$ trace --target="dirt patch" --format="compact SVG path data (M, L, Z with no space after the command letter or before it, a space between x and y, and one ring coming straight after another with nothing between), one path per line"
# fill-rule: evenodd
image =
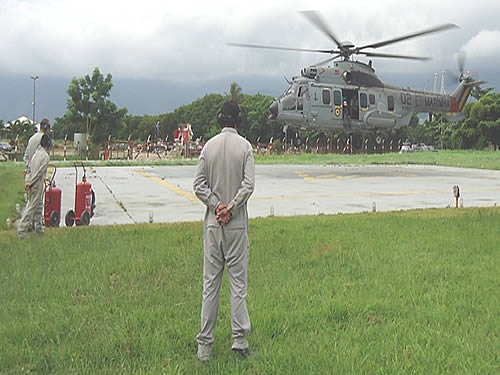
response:
M321 254L325 254L330 253L334 251L339 249L339 245L338 245L334 243L327 243L329 244L325 244L321 245L318 252Z

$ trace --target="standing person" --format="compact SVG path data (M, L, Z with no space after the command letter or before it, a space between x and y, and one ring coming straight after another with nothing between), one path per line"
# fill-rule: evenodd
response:
M41 215L43 208L44 181L46 176L49 162L49 150L52 145L51 139L48 135L44 134L41 139L39 149L38 147L30 162L30 172L26 174L25 187L29 194L28 202L18 226L18 234L19 238L23 239L31 229L35 222L35 231L41 234L43 233L43 226L37 226L36 224L42 221Z
M30 173L30 166L31 160L36 152L40 145L41 139L44 134L49 135L51 126L49 121L46 117L40 122L39 131L32 136L31 137L28 142L23 159L25 163L26 167L25 172L25 177ZM42 206L39 207L40 211L37 217L41 217L39 222L36 221L33 223L34 227L30 229L40 231L43 225L42 222Z
M44 118L40 123L39 131L32 136L31 137L28 142L23 159L25 163L26 167L26 173L29 173L30 163L32 158L40 144L42 136L45 134L49 135L51 126L48 119Z
M241 110L235 101L226 101L217 116L218 121L223 127L221 133L209 140L201 151L193 185L195 194L206 206L204 225L204 255L203 278L203 294L201 316L201 330L197 337L198 347L197 357L201 361L209 361L214 339L213 333L216 325L219 304L220 288L225 263L227 266L231 296L231 316L233 341L232 350L244 358L250 354L248 343L246 339L251 327L246 303L248 254L248 224L247 201L253 192L255 184L255 167L252 147L249 142L238 134L236 128L241 119Z

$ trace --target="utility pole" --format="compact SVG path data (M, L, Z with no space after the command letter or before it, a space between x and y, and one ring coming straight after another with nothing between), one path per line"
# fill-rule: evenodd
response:
M33 108L32 113L32 117L33 125L37 124L36 123L35 116L35 108L36 104L35 100L36 86L36 80L40 77L36 75L34 77L32 74L31 79L33 79L33 100L32 104Z

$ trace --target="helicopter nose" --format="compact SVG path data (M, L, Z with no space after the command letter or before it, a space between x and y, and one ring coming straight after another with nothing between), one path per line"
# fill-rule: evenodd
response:
M270 105L269 110L271 113L272 114L268 117L271 119L275 119L277 118L278 110L278 105L277 101L275 101Z

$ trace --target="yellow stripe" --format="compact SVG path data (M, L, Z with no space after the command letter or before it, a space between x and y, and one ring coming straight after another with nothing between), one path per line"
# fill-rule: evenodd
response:
M467 99L472 88L470 85L469 87L467 87L463 96L459 104L459 110L462 111L464 104Z
M302 171L295 171L296 174L304 179L305 181L310 182L315 182L316 180L316 179L311 177L306 173Z
M169 183L161 179L162 178L155 177L148 173L141 170L135 170L137 173L149 179L154 182L159 184L180 195L185 198L195 202L199 201L198 200L194 194L185 191L176 186Z

